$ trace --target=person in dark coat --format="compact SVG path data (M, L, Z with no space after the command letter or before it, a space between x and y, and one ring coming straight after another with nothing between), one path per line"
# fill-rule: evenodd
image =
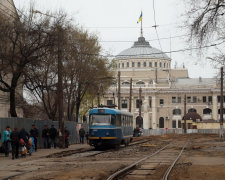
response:
M65 126L64 136L65 140L65 147L68 148L69 146L69 137L70 133L69 132L66 128Z
M38 130L34 124L33 124L31 129L30 132L30 136L34 138L34 141L35 151L37 151L37 141L39 134Z
M84 141L85 131L83 127L81 127L79 131L80 141L80 143L84 144Z
M18 159L19 157L19 133L17 128L15 127L13 131L10 136L11 140L12 154L12 158L14 161L14 158Z
M49 130L47 125L44 125L44 129L42 131L42 137L44 141L44 147L45 149L49 148Z
M53 126L55 125L52 125L49 131L50 143L50 149L53 144L54 146L55 149L56 147L56 143L57 133L57 129Z
M25 128L22 128L19 133L19 137L23 139L25 143L26 144L27 144L29 139L29 135L27 131L26 132Z
M87 130L85 137L86 135L86 141L88 145L89 143L89 132Z

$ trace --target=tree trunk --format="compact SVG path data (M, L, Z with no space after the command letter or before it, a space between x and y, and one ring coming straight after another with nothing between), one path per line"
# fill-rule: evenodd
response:
M17 117L16 109L15 102L16 104L15 100L16 102L15 95L15 88L12 87L10 91L10 113L11 117Z
M76 122L78 122L79 118L79 110L81 102L80 97L78 97L76 103Z

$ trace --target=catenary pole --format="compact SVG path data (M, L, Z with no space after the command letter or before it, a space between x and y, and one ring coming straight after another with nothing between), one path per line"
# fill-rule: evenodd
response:
M130 80L130 89L129 102L129 112L131 112L132 106L132 77Z

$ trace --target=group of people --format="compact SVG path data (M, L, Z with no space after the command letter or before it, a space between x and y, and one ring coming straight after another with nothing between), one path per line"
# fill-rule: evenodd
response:
M19 158L19 149L21 153L21 155L25 156L28 150L30 155L33 152L34 148L36 152L37 148L37 142L38 132L34 125L32 125L32 129L30 130L30 134L23 128L19 131L17 127L14 128L13 131L11 131L10 126L6 126L6 128L2 135L3 149L4 147L5 156L8 157L9 155L10 148L10 144L11 144L12 150L12 159Z
M39 132L35 125L33 124L29 132L29 134L23 127L20 131L19 129L15 127L11 132L10 126L6 126L6 128L3 133L2 136L3 147L5 155L7 158L9 156L10 146L11 144L12 152L12 159L19 158L19 154L20 152L21 156L26 156L27 153L32 154L34 150L37 151L37 145L39 134ZM58 131L52 124L50 130L47 125L44 125L44 129L42 131L42 136L43 140L44 148L50 148L53 146L55 149L57 146L57 138L62 140L65 141L65 147L68 148L69 146L69 135L70 135L69 131L65 128L64 133L64 139L63 136L62 132L59 128ZM0 140L1 138L1 132L0 134Z

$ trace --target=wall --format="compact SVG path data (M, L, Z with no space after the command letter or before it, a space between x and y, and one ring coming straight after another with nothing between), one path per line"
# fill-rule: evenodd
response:
M32 124L35 124L37 129L38 129L39 133L38 143L38 147L43 147L43 140L41 136L42 136L42 132L44 125L48 125L49 129L53 123L56 129L58 129L58 121L46 120L39 120L20 118L0 118L0 130L1 134L2 134L8 124L11 128L12 131L14 127L17 127L19 130L24 127L28 134L31 128ZM76 128L77 127L77 123L73 121L65 121L65 127L69 130L70 134L69 140L71 145L72 144L79 143L79 136L78 132ZM82 124L86 132L88 129L88 125L86 124Z

